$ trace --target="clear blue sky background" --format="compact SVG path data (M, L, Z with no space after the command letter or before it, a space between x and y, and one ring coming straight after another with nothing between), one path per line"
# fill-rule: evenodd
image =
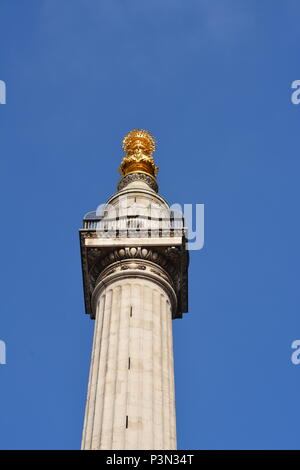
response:
M1 191L1 301L0 338L7 343L7 364L0 367L0 449L77 449L80 445L94 323L84 313L78 234L83 214L94 209L116 190L123 134L134 127L149 129L158 140L156 156L161 194L171 203L205 203L205 248L191 254L188 315L174 322L178 441L180 449L299 448L299 404L300 366L291 364L291 342L300 338L299 242L300 238L299 207L299 146L300 106L291 104L291 82L300 78L300 6L298 0L87 0L0 0L0 78L7 84L7 105L0 105Z

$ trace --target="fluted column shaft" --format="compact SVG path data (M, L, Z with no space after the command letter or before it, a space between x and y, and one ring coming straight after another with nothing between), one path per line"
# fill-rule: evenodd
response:
M99 290L96 300L96 318L82 445L82 449L176 449L175 397L174 386L172 327L171 299L164 288L150 279L123 276Z

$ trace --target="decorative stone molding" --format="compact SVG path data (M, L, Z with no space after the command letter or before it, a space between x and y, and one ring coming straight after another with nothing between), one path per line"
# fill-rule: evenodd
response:
M165 245L151 245L151 237L149 240L149 245L143 246L134 245L130 246L123 245L116 247L112 240L112 245L97 247L86 245L85 239L97 238L97 232L84 230L80 232L83 275L86 313L90 314L94 319L94 311L91 300L97 285L104 276L119 275L132 272L136 275L144 272L148 277L152 275L158 282L158 278L165 286L167 282L175 293L177 297L177 301L173 303L172 313L174 318L181 318L183 312L187 311L187 281L188 253L185 249L184 244L179 246Z
M124 278L124 271L126 271L126 278L132 278L130 277L148 279L157 284L168 294L170 300L172 311L176 312L177 308L177 297L172 279L162 267L150 261L138 259L134 258L135 259L127 259L120 262L115 262L102 271L96 280L94 289L92 294L91 301L93 316L95 316L97 300L103 289L107 287L112 283Z
M178 259L180 255L180 249L173 246L171 250L169 246L163 250L159 251L154 248L143 247L137 246L131 247L123 247L118 249L114 249L110 251L104 256L101 257L101 251L95 253L100 256L97 261L103 268L114 262L119 261L125 259L146 259L153 262L158 264L163 267L165 267L172 274L176 271L175 267L172 262Z
M133 173L125 176L119 181L117 189L120 191L124 189L127 185L135 181L141 181L145 182L148 186L156 192L158 192L158 185L156 180L152 177L144 173Z
M144 228L146 229L127 229L119 230L115 228L113 229L104 230L86 229L82 229L81 232L82 233L81 237L84 238L95 239L104 238L108 239L115 238L120 238L124 239L124 237L129 239L132 238L148 238L150 244L152 239L158 238L163 239L167 237L172 238L178 237L182 238L184 234L184 229L180 228L174 228L152 229Z
M180 250L176 247L168 247L159 251L153 248L134 246L136 247L124 247L117 249L111 249L106 251L102 250L92 252L97 255L95 256L89 272L90 276L94 287L97 284L99 277L105 268L117 262L121 262L125 260L148 260L155 265L151 267L163 268L163 272L159 271L159 276L165 277L165 273L167 273L167 279L172 283L173 287L178 285L178 271L176 264L180 256ZM125 264L121 264L121 270L125 270L129 269L129 265ZM139 264L137 268L141 270L147 268L143 265ZM154 269L152 272L156 272Z

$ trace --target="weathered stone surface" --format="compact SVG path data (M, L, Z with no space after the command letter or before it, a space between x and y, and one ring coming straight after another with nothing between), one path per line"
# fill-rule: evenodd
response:
M172 332L172 319L170 299L163 289L149 279L120 279L99 291L97 298L96 320L86 412L82 445L82 449L176 449L176 439L174 381Z

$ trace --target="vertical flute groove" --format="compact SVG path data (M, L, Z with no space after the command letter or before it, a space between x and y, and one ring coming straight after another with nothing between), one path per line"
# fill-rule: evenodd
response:
M104 405L102 419L101 443L100 444L101 448L111 448L112 442L112 435L113 431L112 427L113 423L114 395L114 391L116 375L115 363L117 348L117 335L119 323L118 319L119 315L118 308L120 300L120 286L116 285L112 291L112 299L110 311L110 319L108 337L108 342L105 379L104 394Z
M166 338L167 342L167 346L168 366L168 375L167 379L168 385L168 408L169 412L168 417L168 430L169 448L172 448L172 428L171 424L172 414L172 408L171 385L171 376L172 372L171 367L171 358L170 339L170 335L172 331L172 326L169 308L169 304L167 300L166 302L166 311L167 333Z
M152 359L151 376L152 382L151 386L152 392L152 442L154 445L155 441L155 425L154 400L154 396L155 392L154 387L154 341L155 321L155 310L154 312L155 306L155 300L154 302L155 296L155 290L153 290L152 295Z
M100 353L100 344L99 337L101 337L101 333L99 334L100 329L102 333L104 318L104 310L106 297L104 293L100 298L98 304L98 309L96 313L96 322L93 341L93 347L92 362L89 381L89 385L87 405L86 420L86 426L85 433L83 439L83 448L88 449L92 449L92 442L94 422L96 400L97 396L98 378L99 367Z
M160 295L160 337L161 357L160 361L161 365L161 375L160 379L161 395L161 412L162 418L161 422L162 430L162 449L165 449L165 405L164 400L165 402L164 389L164 378L163 380L164 374L164 334L163 336L164 330L164 326L163 328L164 322L163 308L164 300L164 296Z
M114 393L113 408L112 425L111 440L111 444L110 448L113 448L113 433L115 426L115 421L116 401L117 384L119 372L118 366L119 360L118 362L119 356L119 338L120 334L121 314L121 305L122 295L124 288L125 287L120 287L118 299L117 304L117 327L116 350L115 359L114 382Z
M175 399L175 389L174 376L173 343L172 322L170 319L170 331L169 335L170 343L170 348L171 352L170 357L170 366L171 376L170 374L171 382L171 413L172 433L172 441L173 449L177 449L176 434L176 420ZM171 319L171 313L170 304L169 306L169 313Z
M104 405L105 401L105 396L107 380L107 362L109 347L109 340L111 324L111 315L113 296L113 290L109 289L109 299L107 312L106 311L106 305L105 307L104 316L105 314L104 320L106 320L106 327L104 330L105 337L103 334L101 340L102 345L100 352L101 354L103 346L103 354L100 363L102 373L100 375L100 367L99 370L99 374L102 378L101 386L99 395L97 392L97 403L95 404L99 406L99 413L97 417L99 416L99 423L97 427L97 432L99 432L99 437L98 442L97 449L101 448L101 444L103 432L103 417L105 409ZM106 344L104 346L104 339L106 340ZM98 408L96 406L95 410Z
M93 341L91 361L91 365L89 373L89 378L87 396L86 405L86 409L84 421L84 430L82 440L82 448L83 450L87 448L87 428L89 424L90 418L90 412L92 401L92 380L95 370L94 366L95 352L95 344L97 335L96 332L98 329L99 315L97 315L96 318L95 331L94 329ZM98 305L99 305L100 300L99 298Z
M144 329L143 324L145 320L145 305L144 301L146 297L146 291L147 287L143 286L141 289L139 301L139 306L140 314L138 332L138 356L136 357L136 361L138 365L137 369L138 385L139 395L140 399L138 404L137 419L137 425L142 429L137 434L137 449L142 445L141 441L143 434L143 428L142 430L143 422L143 401L144 395L143 391L144 369L145 366L144 361L143 349Z

